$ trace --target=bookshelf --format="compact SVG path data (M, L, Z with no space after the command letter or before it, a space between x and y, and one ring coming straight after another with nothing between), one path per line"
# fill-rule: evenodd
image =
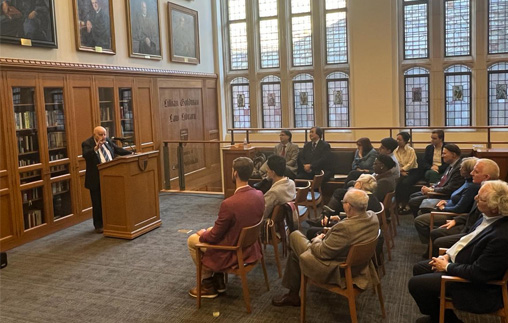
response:
M51 161L60 160L68 157L67 148L67 144L65 128L65 116L63 94L63 88L44 88L44 94L45 110L49 160Z
M129 142L135 143L134 130L134 119L132 101L132 88L119 88L119 104L120 116L121 136L125 137L130 139Z
M100 122L101 126L105 128L109 137L116 136L116 120L114 108L115 107L114 92L114 88L110 87L98 87L99 100Z
M21 167L40 163L40 159L38 139L38 131L36 110L35 101L35 87L12 87L12 96L14 112L14 120L16 132L18 155L18 166Z

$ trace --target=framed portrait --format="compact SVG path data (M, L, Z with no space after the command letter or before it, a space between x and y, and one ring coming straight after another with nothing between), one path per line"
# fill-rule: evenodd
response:
M158 0L127 0L127 16L129 49L130 57L135 57L160 60L162 57L160 42L160 30L159 7Z
M27 46L57 48L57 44L56 25L54 9L54 0L10 0L8 1L0 1L1 6L0 15L0 43L6 43L17 44Z
M77 50L85 51L109 54L115 54L116 49L115 44L113 9L112 0L74 0L74 6L75 27L76 41Z
M185 7L168 2L168 11L170 47L170 61L193 64L199 64L200 60L199 35L198 12Z
M240 107L244 108L245 106L245 95L243 94L238 94L237 97L237 106Z

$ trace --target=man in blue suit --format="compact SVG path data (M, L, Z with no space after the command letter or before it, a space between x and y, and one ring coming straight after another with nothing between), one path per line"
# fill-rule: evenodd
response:
M462 238L450 248L444 256L433 257L431 261L418 262L413 269L414 276L409 281L409 290L423 314L429 315L418 320L417 322L438 322L439 312L439 300L441 276L446 274L463 278L471 281L471 283L451 284L447 290L452 298L455 308L475 313L492 313L503 306L500 286L486 285L487 281L500 280L508 269L508 258L506 252L508 248L508 184L502 180L487 181L480 189L477 199L477 207L482 213L482 217L476 222L473 230ZM461 322L450 309L445 312L445 322Z
M99 172L97 165L114 159L116 155L126 155L131 154L131 152L120 147L113 143L107 136L107 132L105 128L99 126L94 129L93 136L82 142L82 155L86 162L85 187L90 190L93 210L93 221L96 233L103 233L103 227L102 210L100 184Z

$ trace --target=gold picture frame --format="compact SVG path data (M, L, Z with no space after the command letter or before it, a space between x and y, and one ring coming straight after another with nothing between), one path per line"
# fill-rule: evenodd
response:
M92 52L115 55L116 51L113 10L112 0L73 0L74 8L76 46L78 50Z
M130 57L157 60L162 60L162 49L160 39L159 0L127 0L127 18L129 53Z
M192 64L200 64L199 30L198 12L194 10L169 2L168 3L169 40L170 46L170 60L173 62Z

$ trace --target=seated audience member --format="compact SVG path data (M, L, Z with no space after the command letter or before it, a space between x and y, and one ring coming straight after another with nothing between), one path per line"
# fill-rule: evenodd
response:
M347 192L344 188L340 188L335 191L326 207L323 211L322 216L318 223L314 223L314 227L307 230L306 236L310 240L323 230L321 228L326 226L330 227L336 224L340 219L338 214L345 211L341 202ZM368 194L369 199L367 209L374 212L379 212L382 208L381 204L377 198L373 193L377 186L377 182L374 176L370 174L363 174L355 181L354 188L356 189L364 191ZM308 222L312 225L311 221Z
M455 191L452 194L449 200L441 200L436 204L435 209L439 211L454 213L464 213L470 211L474 203L474 199L477 194L480 187L480 183L473 183L471 174L478 158L472 157L462 159L460 170L461 177L464 177L465 181L463 185ZM426 213L415 217L414 224L422 243L427 244L429 240L430 230L430 213ZM440 214L436 214L434 217L434 226L438 227L446 223L446 221L454 218L453 216Z
M417 217L420 206L423 200L427 198L427 193L432 192L441 193L443 198L449 198L452 193L464 184L464 178L460 175L461 155L461 150L456 144L446 144L443 149L443 161L448 165L449 165L438 183L430 187L426 186L422 187L420 192L418 192L411 194L408 204L415 218Z
M380 154L377 158L374 163L374 172L376 172L372 175L376 178L377 183L377 187L374 191L375 195L380 202L383 202L385 197L387 193L394 191L396 185L397 177L392 170L395 167L396 163L387 155Z
M394 154L398 161L400 169L400 178L396 188L396 199L402 212L406 209L407 204L409 196L409 193L404 192L406 186L409 186L403 182L407 180L412 181L411 177L409 177L410 172L417 173L418 167L416 152L408 143L411 138L409 132L399 132L396 138L398 146L395 150ZM407 189L414 184L413 182ZM406 210L409 211L409 208Z
M439 312L439 300L442 275L448 275L457 276L471 281L471 284L447 284L448 295L452 298L455 308L474 313L491 313L504 306L500 286L487 285L486 282L501 279L508 268L508 183L498 180L485 182L479 191L477 205L483 216L477 222L473 231L463 237L448 250L444 256L433 257L431 261L423 261L416 264L413 269L413 276L409 282L408 287L422 314L428 315L426 322L438 322ZM460 322L452 310L445 310L445 322Z
M396 178L400 178L400 170L399 163L393 152L394 152L398 145L396 140L390 137L388 137L381 140L381 145L378 150L380 155L386 155L392 158L392 159L395 163L395 167L391 169L391 171Z
M379 154L372 145L369 138L363 137L358 139L356 143L358 148L355 152L354 159L352 165L352 171L349 173L345 183L349 183L349 181L357 179L360 175L366 173L371 174L373 171L373 164L375 159Z
M477 207L476 201L467 215L460 215L451 220L447 220L445 224L438 228L431 231L430 236L433 241L433 255L437 255L439 248L449 248L461 238L465 235L469 233L481 214ZM480 184L492 180L496 180L499 178L500 170L498 165L493 160L487 159L479 159L476 163L471 174L473 183Z
M447 143L444 142L444 131L439 129L432 131L431 136L431 144L426 147L422 165L421 165L423 173L424 178L430 183L437 183L440 179L448 166L442 155L442 151Z
M282 283L283 286L289 289L289 293L272 299L272 305L277 306L300 306L299 292L302 272L310 278L321 283L333 283L345 288L345 283L338 265L345 260L352 245L371 241L377 237L379 228L377 216L371 211L367 211L367 207L369 198L365 192L357 189L351 189L346 194L343 202L347 218L338 222L325 234L320 234L310 241L299 231L294 231L290 236L291 251L287 261ZM353 282L358 288L367 289L371 274L377 277L373 266L367 265L363 268L357 268L353 275Z
M331 147L326 141L322 140L323 132L321 128L317 127L310 128L309 136L310 142L307 142L304 146L298 157L299 167L297 178L306 179L313 179L315 175L319 175L323 169L324 172L324 181L328 180L333 175L329 165L329 160L331 152Z
M274 147L274 155L280 156L284 158L285 162L286 168L284 172L284 176L293 179L295 178L298 168L297 162L298 158L299 148L297 144L292 143L292 133L288 130L282 130L279 135L280 139L280 143ZM261 177L265 178L267 171L267 162L265 162L260 170Z
M232 176L235 181L237 187L234 195L224 200L221 204L218 216L213 227L207 230L203 229L190 236L187 241L189 251L194 262L197 266L197 249L196 244L203 243L231 246L236 244L243 228L255 225L262 220L264 208L264 200L262 192L248 186L248 181L253 169L253 161L246 157L238 157L233 162ZM202 260L202 297L209 298L214 298L218 296L218 292L224 292L226 288L222 271L237 264L236 252L209 249L204 252ZM251 263L261 258L261 246L256 243L243 250L245 261ZM197 288L195 287L188 292L193 297L197 297Z
M267 177L272 180L272 187L264 194L265 204L265 210L263 216L265 219L271 215L274 207L294 200L296 192L294 181L284 176L286 168L286 161L282 156L272 155L267 160Z

